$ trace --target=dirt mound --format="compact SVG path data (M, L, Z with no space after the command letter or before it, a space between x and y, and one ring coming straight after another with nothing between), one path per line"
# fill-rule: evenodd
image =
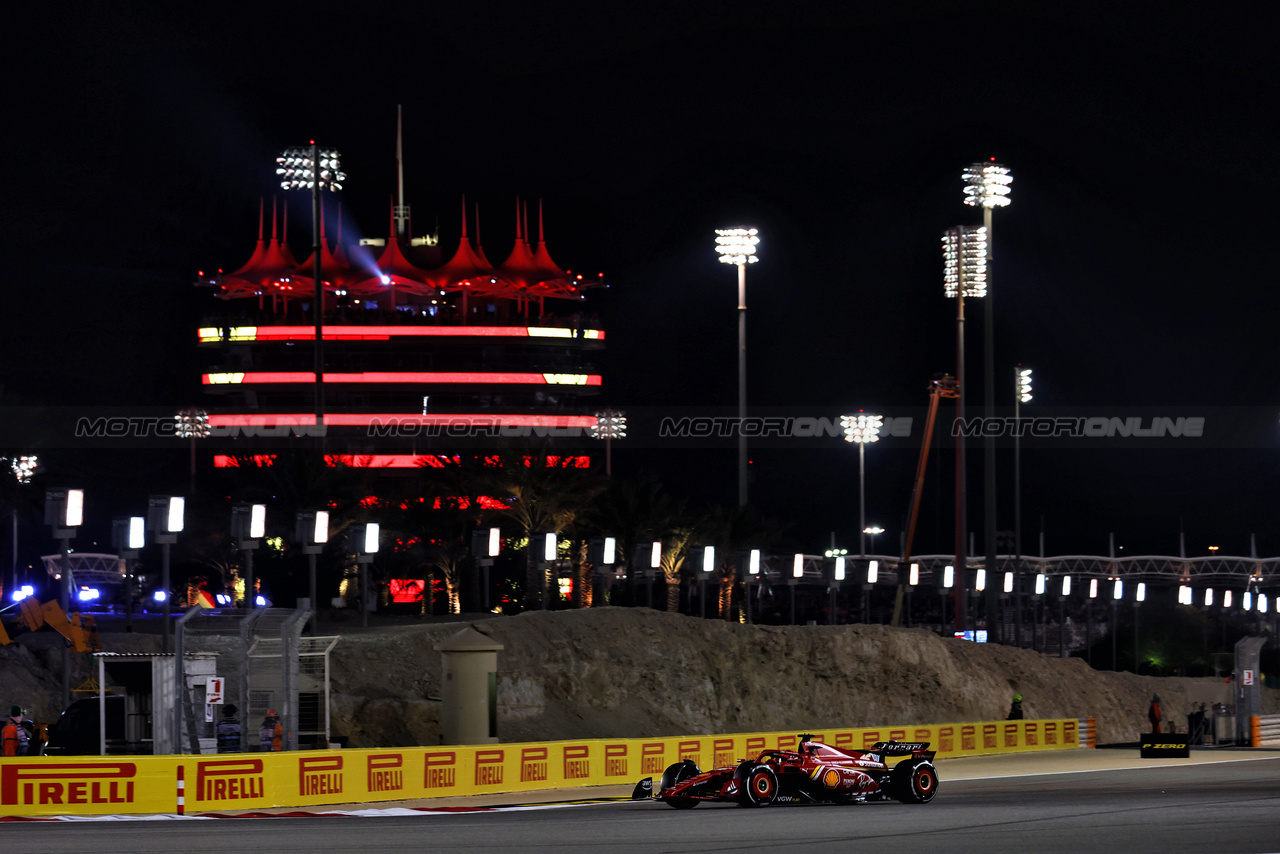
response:
M1026 717L1096 717L1100 741L1131 741L1148 728L1146 713L1151 693L1160 692L1166 718L1186 728L1185 714L1205 703L1230 701L1228 687L1218 680L1146 677L1092 670L1083 660L1050 658L1031 651L946 640L926 631L862 625L777 627L739 625L641 609L597 608L582 611L534 612L512 618L477 619L470 624L505 646L499 657L499 732L504 741L779 730L1003 719L1015 692L1023 694ZM456 623L346 636L335 650L335 728L350 735L352 746L435 743L439 738L440 657L432 646L463 628ZM1280 692L1264 691L1264 712L1280 712Z
M1012 693L1022 693L1026 717L1096 717L1100 742L1131 741L1147 729L1146 710L1152 692L1160 692L1166 719L1186 728L1185 714L1205 703L1230 702L1229 687L1219 680L1145 677L1089 669L1083 660L1050 658L1031 651L944 639L927 631L870 625L777 627L739 625L642 609L597 608L477 619L468 624L504 645L499 657L499 732L503 741L787 730L1000 719L1007 714ZM468 623L434 622L346 631L332 654L333 733L349 736L350 747L433 745L440 742L441 659L434 647ZM21 702L39 719L52 720L60 693L60 651L31 637L0 650L1 702ZM117 651L141 651L160 639L143 635L104 635L104 647ZM1264 713L1280 713L1280 691L1264 690ZM89 674L82 664L73 685Z

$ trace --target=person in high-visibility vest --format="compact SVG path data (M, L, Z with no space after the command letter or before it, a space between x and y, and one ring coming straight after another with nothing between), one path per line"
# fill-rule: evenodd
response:
M1161 733L1161 725L1162 715L1160 705L1160 697L1158 693L1154 693L1149 708L1148 717L1152 727L1151 733L1156 734Z
M0 740L3 744L2 755L6 757L25 755L29 752L29 734L23 723L23 709L17 705L11 705L10 715L0 732Z
M268 709L259 731L259 750L264 751L281 751L283 742L283 730L275 709Z

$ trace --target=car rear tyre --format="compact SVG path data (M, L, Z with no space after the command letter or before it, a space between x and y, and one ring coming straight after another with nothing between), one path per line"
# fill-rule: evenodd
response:
M775 801L778 791L778 778L773 769L766 765L758 765L746 775L746 785L742 801L744 805L760 807L767 806Z
M938 789L938 778L936 770L932 762L923 759L913 760L909 759L900 763L893 769L892 776L894 795L900 802L916 804L927 803L933 799Z

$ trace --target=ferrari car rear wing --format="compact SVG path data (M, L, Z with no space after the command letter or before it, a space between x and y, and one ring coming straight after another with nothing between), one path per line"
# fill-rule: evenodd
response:
M880 753L889 756L907 755L928 750L930 742L902 742L892 741L890 742L877 742L872 746L871 751Z

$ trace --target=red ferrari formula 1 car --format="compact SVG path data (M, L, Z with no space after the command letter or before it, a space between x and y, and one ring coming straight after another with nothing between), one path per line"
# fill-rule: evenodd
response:
M689 759L669 766L665 771L655 793L651 776L637 783L632 799L656 798L677 809L690 809L702 801L734 802L744 806L765 806L776 803L821 803L838 804L895 799L905 803L927 803L935 797L939 782L928 742L879 742L866 751L842 750L813 740L810 734L801 734L797 751L767 750L751 760L703 772ZM885 762L886 757L905 757L891 767Z

